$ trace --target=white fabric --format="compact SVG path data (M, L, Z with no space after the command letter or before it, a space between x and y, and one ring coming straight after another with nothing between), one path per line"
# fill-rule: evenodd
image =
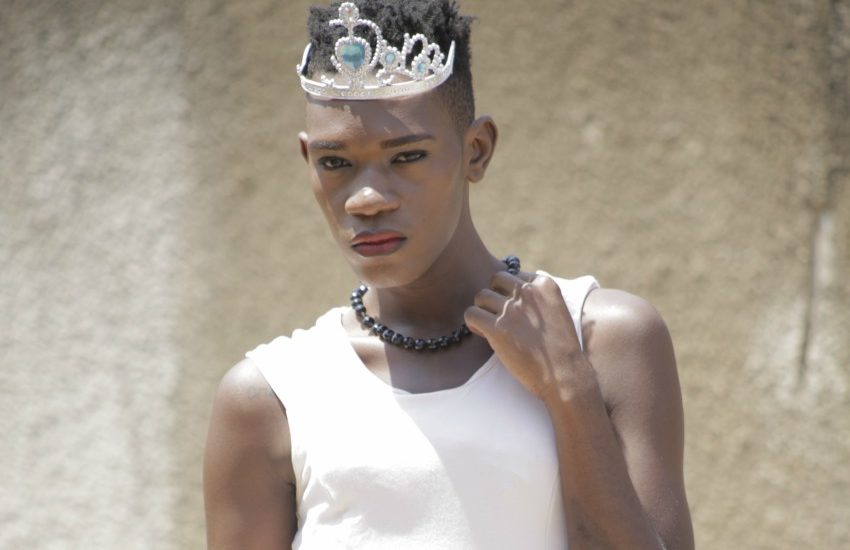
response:
M296 550L332 550L340 548L401 550L502 549L563 550L567 545L554 436L548 415L541 401L525 390L493 355L463 386L416 395L391 387L368 370L351 347L341 322L342 308L334 308L319 318L310 330L296 330L291 337L281 337L248 352L287 410L292 442L292 461L296 479L298 531L292 546ZM591 275L569 280L557 278L581 342L581 311L588 292L599 285Z

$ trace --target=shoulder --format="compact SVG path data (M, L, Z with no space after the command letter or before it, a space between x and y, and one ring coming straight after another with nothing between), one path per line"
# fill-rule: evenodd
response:
M285 412L260 371L250 359L244 359L234 366L223 376L216 394L204 452L203 483L209 548L221 548L238 541L255 549L260 542L277 541L278 547L284 548L284 541L290 541L295 530L295 477L291 462L291 444Z
M683 477L684 429L684 412L674 351L667 325L658 310L645 299L621 290L598 288L589 293L585 303L586 357L596 373L599 386L606 405L613 430L626 462L629 475L647 514L664 540L683 548L693 548L693 536Z
M342 331L339 318L341 308L336 308L318 319L315 325L308 329L296 329L291 336L280 336L251 350L246 353L247 366L243 363L237 365L222 381L224 385L239 394L245 393L242 388L247 387L249 393L257 393L259 388L266 388L287 408L295 409L310 402L304 396L322 385L326 366L332 364L335 348L332 344Z
M674 351L668 327L658 310L648 301L636 295L617 289L597 288L588 294L584 305L582 324L586 355L596 371L602 390L610 409L625 402L652 398L671 393L679 394L679 390Z
M235 468L243 459L251 462L259 457L287 464L291 451L289 427L285 409L253 361L244 359L228 370L220 382L215 396L208 434L205 456L206 469L215 472Z
M214 418L220 421L237 427L242 426L255 430L278 425L285 420L285 412L278 398L253 360L245 358L228 370L219 383L214 402Z
M629 340L664 337L668 335L667 326L658 310L649 302L643 298L622 290L607 288L596 288L589 293L585 301L583 313L583 325L587 324L588 332L596 331L598 335L597 343L602 340L628 338Z

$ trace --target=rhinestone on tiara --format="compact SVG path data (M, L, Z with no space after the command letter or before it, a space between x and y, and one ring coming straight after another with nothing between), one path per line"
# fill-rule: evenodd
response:
M313 44L306 45L301 62L297 67L303 89L312 95L335 99L376 99L409 95L423 92L439 86L451 75L454 60L455 42L451 43L447 57L440 49L439 45L432 43L422 34L404 35L404 42L400 50L390 45L383 37L380 27L372 21L361 18L358 7L353 2L344 2L339 7L338 18L330 21L329 26L344 26L349 34L336 41L331 62L337 71L336 75L323 75L320 82L309 79L306 75ZM376 40L374 51L368 40L355 34L356 27L370 27L374 33ZM408 67L406 61L418 43L421 48Z

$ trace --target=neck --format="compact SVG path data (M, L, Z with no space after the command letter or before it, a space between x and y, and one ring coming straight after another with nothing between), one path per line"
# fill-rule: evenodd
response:
M497 272L505 269L505 264L488 251L468 216L464 216L450 244L424 274L410 284L400 287L375 289L367 295L368 308L380 322L413 335L432 336L442 335L458 328L463 321L463 313L473 302L475 296L480 290L489 286L491 277Z

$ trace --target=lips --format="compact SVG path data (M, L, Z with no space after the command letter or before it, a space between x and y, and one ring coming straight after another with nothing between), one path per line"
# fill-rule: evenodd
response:
M359 254L363 256L375 256L391 254L397 250L406 242L406 238L403 234L393 231L380 231L376 232L362 232L357 234L351 242L352 248Z

